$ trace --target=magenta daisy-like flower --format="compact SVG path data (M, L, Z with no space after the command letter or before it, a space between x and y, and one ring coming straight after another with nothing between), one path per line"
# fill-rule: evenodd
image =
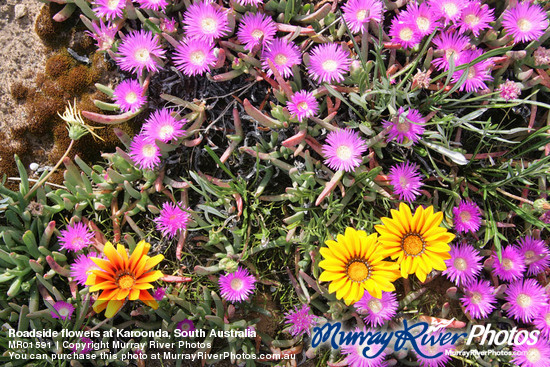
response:
M188 319L185 319L177 323L176 328L181 331L185 332L190 333L196 330L196 329L192 320Z
M386 357L385 351L379 352L383 348L381 344L376 343L369 345L365 342L362 345L358 339L355 344L341 346L341 354L346 356L345 362L351 367L385 367L389 365L384 361ZM365 336L369 331L373 335L376 331L364 328L361 330L356 328L355 332L359 332L362 331ZM365 348L369 348L366 352L366 357L364 351Z
M173 60L176 68L188 76L201 75L209 71L211 67L215 65L217 59L214 53L213 45L210 41L199 39L184 39L175 49Z
M401 144L410 141L414 144L418 142L425 129L424 127L426 123L425 119L418 110L410 108L405 112L405 108L401 107L397 110L397 115L390 121L383 121L384 128L390 127L387 140L390 141L394 140Z
M407 161L400 164L397 164L391 167L388 175L390 183L393 187L394 194L397 194L400 200L404 200L408 202L413 202L420 194L419 188L422 187L421 175L416 164Z
M200 39L212 43L217 39L227 35L230 31L227 16L227 12L212 3L208 1L201 1L191 5L184 14L183 21L187 37L194 39Z
M290 113L294 116L301 122L305 119L313 116L317 114L319 109L319 105L312 92L301 90L303 91L296 92L286 104Z
M73 313L75 309L72 305L66 302L62 301L57 301L53 306L54 310L55 308L55 313L54 311L50 311L52 317L56 319L66 320L70 320Z
M420 367L446 367L452 358L449 351L455 349L455 345L449 344L442 345L439 343L435 343L433 346L429 341L427 344L417 343L418 349L415 354ZM429 336L435 340L440 340L442 337L442 332L438 331ZM433 357L439 354L439 356Z
M349 71L351 60L349 53L344 50L341 45L334 43L319 44L310 52L309 73L312 78L320 83L323 82L331 83L336 82L340 82L344 80L344 74Z
M502 261L499 261L498 256L495 251L492 256L494 261L493 268L494 266L494 272L501 280L506 281L513 281L518 279L522 277L524 272L526 268L524 256L522 254L518 249L512 246L507 246L501 253Z
M467 244L462 244L460 245L452 245L449 254L451 255L451 259L445 260L445 264L447 265L447 269L441 273L458 286L463 286L474 281L481 271L482 266L481 261L483 257L479 255L479 251L472 246Z
M121 18L123 17L123 10L125 9L126 1L124 0L94 0L93 4L96 6L92 9L99 18L104 18L108 20L110 19Z
M89 338L85 337L81 337L79 342L77 343L72 343L73 345L71 349L73 353L82 354L87 354L93 350L93 341Z
M172 18L161 18L160 21L160 29L164 32L169 33L173 33L177 31L177 28L178 22L176 19Z
M292 66L301 64L301 54L299 49L293 42L288 42L284 39L274 39L272 43L266 46L262 55L262 65L268 76L273 74L268 62L270 59L276 69L285 79L292 75Z
M520 279L509 285L506 294L505 298L510 304L510 308L506 311L508 315L516 320L526 323L530 322L544 311L547 305L547 296L542 286L534 279Z
M269 45L273 40L277 30L275 22L264 14L260 13L253 13L249 12L241 18L239 28L237 32L237 38L242 45L243 43L245 50L252 51L254 47L262 45Z
M191 218L187 208L181 203L177 204L165 202L161 210L159 215L155 220L157 230L162 232L162 235L172 238L180 231L185 231Z
M340 130L330 132L327 137L326 142L322 147L322 151L325 158L325 164L332 169L337 170L342 170L346 172L351 172L362 163L362 154L368 149L363 139L359 138L359 133L348 129L342 129Z
M248 270L239 266L236 272L231 273L227 273L219 278L219 287L223 298L231 302L248 300L255 288L256 278L248 272Z
M98 258L104 258L94 253L91 253L87 255L82 254L78 255L75 261L70 268L70 275L79 285L84 286L89 274L91 274L92 270L96 270L100 268L91 260L91 257Z
M243 6L252 5L258 5L263 3L263 0L236 0L236 2Z
M186 120L176 120L172 115L170 109L163 108L155 111L150 115L143 127L143 134L153 140L159 140L163 142L168 142L171 140L176 140L185 134L185 132L182 128Z
M543 240L538 240L530 236L527 236L518 240L518 251L524 256L527 267L527 276L533 276L543 272L547 269L550 264L550 251Z
M495 289L491 286L489 281L482 280L478 280L469 284L464 287L464 296L460 299L465 311L474 319L480 319L485 318L495 309L495 305L497 302L495 295L494 296Z
M514 366L523 367L535 367L550 366L550 341L546 338L539 336L537 342L530 346L528 342L513 346L514 356L512 362Z
M370 295L369 291L364 293L363 297L359 301L354 304L354 306L364 319L365 323L370 326L375 327L384 325L388 321L392 319L396 314L399 305L395 293L391 292L382 292L382 298L378 299Z
M406 10L400 14L401 16L401 20L405 23L413 23L416 27L416 31L420 36L424 36L432 33L438 24L438 18L434 14L427 3L423 3L419 5L414 2L410 2L407 6Z
M137 80L128 79L119 83L115 88L113 93L113 97L115 102L119 107L121 111L126 112L134 112L141 108L147 101L147 98L144 94L144 90Z
M472 32L475 37L478 37L481 31L490 28L489 23L494 21L495 19L493 14L494 10L487 5L476 1L472 1L463 9L462 14L460 18L457 23L460 27L461 33L463 33L469 30Z
M433 64L439 69L448 70L450 66L451 59L455 66L455 67L459 64L459 60L462 53L469 45L469 39L457 32L448 31L440 34L433 38L433 42L439 52L442 52L442 57L436 58L433 60Z
M130 156L136 165L141 169L153 169L160 165L161 161L160 159L161 153L157 145L149 138L142 134L140 134L135 136L130 146Z
M146 70L149 72L158 71L159 67L155 58L163 58L165 52L152 32L141 30L139 31L134 31L125 36L119 46L118 51L120 56L116 58L116 62L122 70L134 73L141 74Z
M408 21L404 21L403 16L398 16L392 20L389 33L389 36L392 37L392 41L400 44L404 48L412 48L419 44L422 38L422 36L417 31L417 26L416 22Z
M285 314L285 324L290 325L289 332L293 337L300 336L304 334L310 335L311 328L315 326L317 322L317 316L311 314L311 310L309 305L303 304L301 307L295 306L294 310L292 310Z
M93 234L89 232L86 226L83 223L79 222L68 225L66 230L61 230L60 233L59 241L61 249L76 252L92 244Z
M107 50L111 48L114 42L115 37L118 30L117 26L113 25L110 23L105 24L101 19L98 26L96 22L91 23L94 30L93 32L87 31L85 33L92 37L96 42L97 48L98 46L98 51L103 51Z
M463 9L465 9L469 2L468 0L429 0L428 3L433 12L439 17L444 19L446 25L450 22L457 22L461 16Z
M468 200L462 200L457 207L453 208L455 230L458 232L466 232L468 231L475 232L479 229L481 222L481 214L479 206L472 201Z
M520 84L510 80L508 80L504 83L500 84L497 90L499 93L500 91L500 96L507 101L513 100L518 98L518 97L521 93L521 88Z
M371 20L378 22L381 22L384 5L382 1L378 0L349 0L342 8L343 18L347 24L348 28L354 33L364 32L368 30L368 25Z
M159 301L163 300L166 294L166 292L165 288L162 287L158 287L153 294L153 298L157 301Z
M534 325L536 329L540 330L542 336L549 338L550 336L550 305L545 307L543 311L534 318L533 325Z
M158 11L160 10L164 10L168 5L168 1L164 0L137 0L137 1L140 5L143 8L150 9Z
M538 39L542 36L549 26L547 15L543 8L537 4L532 4L528 1L517 2L517 5L513 8L506 9L502 15L502 25L505 31L512 36L513 36L514 42L526 42Z
M463 74L467 73L466 78L459 88L460 91L473 92L488 88L484 81L489 81L494 78L490 75L490 70L494 63L491 58L484 60L476 63L463 70L456 71L453 75L452 80L455 83L459 82ZM475 50L465 50L461 55L458 62L459 65L467 64L483 54L483 52L480 48Z

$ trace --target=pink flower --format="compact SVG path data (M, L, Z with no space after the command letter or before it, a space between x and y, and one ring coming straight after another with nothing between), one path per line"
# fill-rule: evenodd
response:
M360 315L364 316L364 320L367 325L375 327L384 325L384 324L395 316L399 306L395 293L391 292L382 292L382 297L378 299L374 297L367 291L359 301L354 304L354 306Z
M544 308L543 311L538 314L535 318L532 324L536 327L535 328L541 331L541 335L549 339L550 335L550 305Z
M339 130L330 132L327 137L326 142L322 147L322 151L325 158L325 163L330 168L336 170L342 170L346 172L351 172L362 163L362 155L367 149L365 142L359 136L358 132L346 129Z
M477 319L485 318L495 309L495 305L497 302L495 295L495 289L491 286L489 281L478 280L465 286L464 295L460 300L465 312L467 312L472 318Z
M547 305L547 296L542 286L534 279L522 279L510 284L506 292L505 300L510 303L510 307L506 311L508 316L513 318L517 321L521 321L525 323L531 322L544 311Z
M292 75L292 66L301 64L301 53L297 46L293 42L288 42L284 39L275 39L271 44L266 46L262 55L262 65L268 77L273 74L269 65L268 61L270 59L276 69L285 79Z
M192 4L184 14L183 22L187 37L194 39L200 39L212 43L217 39L227 35L230 31L227 16L227 12L207 0Z
M550 264L550 251L547 247L544 241L527 235L526 237L518 239L518 251L524 256L527 267L527 276L533 276L539 274L545 271Z
M139 3L142 8L150 9L158 11L160 10L164 10L168 4L168 1L164 0L137 0L138 4Z
M303 90L296 93L292 96L290 101L287 101L287 106L290 113L294 116L301 122L305 119L313 116L317 114L319 108L318 103L314 96L312 92L308 92Z
M354 33L364 32L368 30L368 25L371 20L378 22L382 22L382 16L384 5L381 0L350 0L342 7L343 17L346 22L350 30Z
M112 47L116 34L118 30L117 26L113 25L110 23L105 24L101 19L99 22L99 27L94 21L92 24L94 32L86 31L85 33L95 39L97 43L98 51L104 51L109 49Z
M160 18L161 24L160 23L160 28L163 32L170 33L174 33L178 30L177 29L178 22L173 18L167 19L169 18Z
M500 92L500 96L507 101L513 100L518 98L518 97L521 93L521 89L520 84L510 80L508 80L504 83L500 84L497 90Z
M303 304L302 307L295 306L294 310L285 313L285 324L290 325L289 333L294 337L300 336L304 334L310 335L311 328L315 326L317 322L317 316L310 314L311 310L308 304Z
M157 230L161 232L164 237L173 238L178 233L186 230L191 217L186 207L181 203L176 204L165 202L161 210L159 215L155 220Z
M407 6L406 10L400 14L403 22L408 24L411 23L415 25L415 31L421 36L425 36L432 33L439 22L437 17L426 2L419 5L414 2L410 2Z
M463 9L462 15L458 21L458 24L460 27L461 32L471 31L476 38L477 38L482 30L490 28L489 23L494 21L495 19L493 14L494 10L488 7L488 5L484 4L483 5L478 2L474 1L469 3L467 7Z
M183 332L190 333L196 330L196 329L192 320L188 319L185 319L177 323L176 328L181 331Z
M79 342L74 344L72 348L73 353L83 354L87 354L91 351L93 350L93 341L89 338L85 337L81 337Z
M185 39L176 47L173 59L176 68L181 71L186 75L191 76L198 75L202 75L210 70L210 68L216 64L217 59L214 53L213 46L210 41L201 39Z
M468 0L428 0L428 3L433 12L439 17L443 18L445 20L445 24L448 24L450 22L457 22L461 16L463 10L468 4Z
M404 200L410 202L414 201L420 194L419 190L422 185L421 176L416 164L407 161L400 164L395 165L390 168L388 177L393 188L394 193L397 194L400 200Z
M457 232L469 232L467 231L475 232L479 229L481 222L481 213L478 205L472 201L468 200L462 200L458 206L458 207L453 208L454 220L454 225Z
M124 0L94 0L93 4L97 7L93 9L95 13L99 18L104 18L108 20L110 19L114 20L116 18L123 18L123 10L125 9L126 1Z
M398 16L392 20L389 33L389 36L392 37L392 41L400 44L404 48L412 48L419 44L422 38L421 34L417 30L417 23L410 21L404 21L402 16Z
M521 1L513 8L509 8L504 11L502 15L502 26L507 33L513 36L514 42L526 42L538 39L542 36L547 29L549 24L546 13L540 5L536 4L532 4L528 1Z
M166 292L165 288L159 287L161 288L157 288L153 294L153 298L157 301L160 301L165 298Z
M163 142L168 142L171 140L175 140L183 136L186 132L182 129L185 122L185 120L176 120L172 115L170 109L163 108L155 111L150 115L143 127L143 134L153 140L160 140Z
M543 47L538 47L534 52L533 54L535 66L541 66L550 64L550 49L547 49Z
M514 356L511 362L516 366L521 367L535 367L550 366L550 341L544 337L539 337L537 341L531 346L529 341L515 346L513 348Z
M377 343L369 344L367 340L362 342L359 340L352 344L345 344L341 346L341 355L346 356L345 361L346 365L352 367L387 367L388 365L385 361L387 354L382 350L383 348L382 344ZM356 328L353 332L362 332L364 336L369 334L374 335L377 331L370 329L366 329L364 326L363 329Z
M231 273L227 273L219 278L219 287L223 298L231 302L242 301L247 301L255 289L256 278L248 272L248 270L239 266L237 271Z
M443 52L443 56L433 60L433 64L439 69L448 70L450 66L451 59L455 66L456 67L459 63L459 59L463 52L469 45L469 39L459 33L448 31L434 37L433 42L437 50L441 50Z
M261 0L236 0L239 4L243 6L252 5L256 6L263 3L263 1Z
M91 270L98 269L100 268L92 261L91 257L98 258L104 258L94 253L91 253L87 255L81 254L76 258L75 262L71 265L70 269L70 275L79 285L84 286L89 274L91 274Z
M251 51L257 46L269 45L274 38L277 30L276 26L272 19L261 13L256 13L256 14L248 12L241 19L239 29L237 32L237 39L243 44L246 50Z
M492 257L494 261L493 268L494 266L494 272L501 280L506 281L513 281L522 278L524 272L526 268L525 261L524 257L518 249L513 246L508 246L501 251L501 262L495 252Z
M349 70L351 62L351 59L348 52L343 49L341 45L334 43L319 44L310 52L309 73L312 78L320 83L325 82L327 83L340 82L344 81L344 76Z
M60 231L59 243L60 243L62 249L75 252L79 251L92 244L93 234L89 232L86 226L83 223L79 222L68 225L66 230Z
M418 110L410 108L405 112L404 107L400 107L397 112L397 115L390 121L383 121L384 128L390 127L388 134L388 141L392 141L394 140L401 144L410 141L414 144L420 140L420 136L424 133L424 126L426 122L424 118Z
M444 261L447 267L448 268L441 273L458 286L463 286L472 283L480 273L482 268L481 261L483 257L479 255L479 251L472 246L467 244L462 244L460 245L452 245L449 253L452 258Z
M113 96L115 103L119 105L120 110L124 112L134 112L141 108L147 101L147 98L144 94L144 90L141 86L137 80L127 79L118 84L114 89Z
M53 306L55 310L55 313L54 311L50 311L52 318L64 320L70 320L73 313L75 309L72 305L66 302L62 301L57 301Z
M470 66L466 69L457 71L453 74L452 79L453 83L458 83L464 73L467 73L463 83L459 87L459 91L474 92L488 88L484 81L489 81L493 79L490 74L490 70L494 63L491 58L478 62ZM458 63L458 65L469 64L478 57L482 55L483 51L480 49L475 50L467 50L462 53Z
M149 169L153 169L159 166L161 162L160 158L161 154L159 149L155 142L143 134L140 134L135 136L130 146L130 156L138 168L143 169L147 168Z
M122 70L134 73L141 74L146 70L149 72L158 71L158 65L154 58L163 58L165 52L152 32L142 30L138 31L133 31L124 37L118 49L120 56L116 58L116 62Z

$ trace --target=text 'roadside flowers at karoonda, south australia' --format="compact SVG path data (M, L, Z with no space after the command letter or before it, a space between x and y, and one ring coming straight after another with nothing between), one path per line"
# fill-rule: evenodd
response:
M165 258L161 254L151 257L147 255L151 245L141 240L129 257L126 248L118 243L116 250L110 242L106 243L104 249L106 259L91 257L92 261L100 268L91 270L86 283L90 287L89 292L102 291L92 307L97 314L106 309L105 316L111 319L122 307L126 299L133 301L138 299L154 309L158 308L158 303L147 290L154 288L151 283L163 277L162 271L151 270Z

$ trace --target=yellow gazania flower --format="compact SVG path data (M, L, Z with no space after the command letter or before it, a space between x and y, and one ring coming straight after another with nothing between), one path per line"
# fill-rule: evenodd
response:
M119 244L116 250L110 242L106 243L104 250L107 260L99 258L91 258L99 268L91 271L85 284L90 286L89 292L102 291L93 306L94 312L99 313L106 309L105 316L109 318L114 316L122 307L126 299L133 300L139 299L154 309L158 308L158 304L147 290L154 287L150 284L163 276L162 272L150 270L163 260L164 256L159 254L153 257L147 256L151 244L141 240L137 245L129 258L125 247Z
M325 270L319 277L319 281L330 281L329 293L336 292L337 299L343 299L346 304L350 305L360 300L366 289L372 297L381 298L382 291L394 291L396 287L391 283L400 277L397 263L383 261L384 256L379 253L378 248L377 234L367 235L366 232L347 227L344 235L339 234L336 241L330 240L326 241L327 247L320 248L320 252L324 259L318 265Z
M449 243L455 238L454 234L450 233L444 228L439 226L443 218L443 212L433 213L433 206L426 208L418 207L413 216L408 205L401 203L399 207L399 211L391 209L392 218L382 217L383 225L376 225L375 229L380 235L379 241L382 246L381 252L384 257L389 256L400 265L401 274L405 279L410 274L415 273L419 280L425 281L427 274L433 270L446 270L444 260L451 259Z

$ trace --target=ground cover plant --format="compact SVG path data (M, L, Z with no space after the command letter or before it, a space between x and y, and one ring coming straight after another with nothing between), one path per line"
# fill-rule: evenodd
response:
M0 305L2 359L6 366L185 365L192 364L375 366L550 366L549 254L550 205L547 200L550 171L549 59L548 2L459 0L303 2L299 0L207 2L152 0L55 0L53 20L86 27L100 54L121 76L114 85L98 84L94 110L78 107L78 99L68 99L58 121L68 132L68 144L58 160L35 181L29 181L27 168L16 155L19 188L0 187ZM404 348L398 342L379 347L362 344L318 345L314 327L340 322L349 330L371 334L421 321L466 333L458 342ZM103 153L94 163L72 151L81 139L101 140L106 132L120 139L120 146ZM515 342L471 343L468 336L489 327ZM8 343L15 334L33 330L58 330L59 335L17 337L34 342L30 348ZM198 355L196 364L174 356L187 351ZM515 335L534 335L533 343L519 343ZM184 342L181 348L158 346L154 342ZM119 127L130 122L138 127L135 134ZM63 172L63 182L52 184L54 172ZM162 362L151 358L157 352L168 353ZM119 339L103 335L113 330ZM194 332L207 329L206 337Z

